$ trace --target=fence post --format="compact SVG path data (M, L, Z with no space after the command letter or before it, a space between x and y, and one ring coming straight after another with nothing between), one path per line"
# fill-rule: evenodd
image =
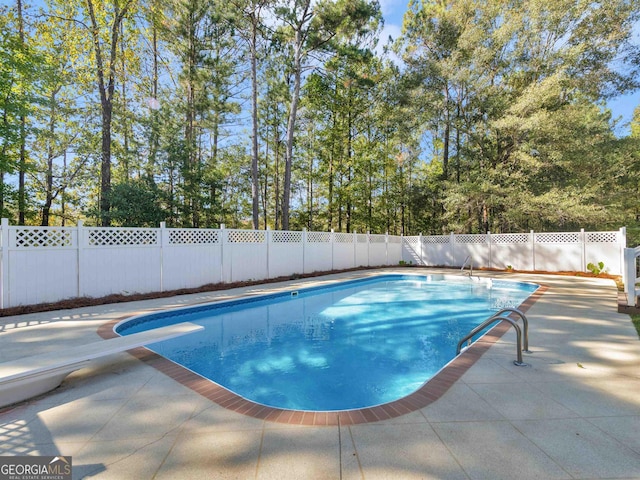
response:
M266 248L266 269L267 279L271 278L270 275L270 254L272 238L272 232L269 225L268 227L267 225L265 234Z
M307 273L306 270L306 256L307 234L307 229L303 227L302 234L302 272L303 274Z
M423 249L422 232L420 232L418 237L419 243L418 248L419 246L419 256L420 266L424 266L423 255Z
M163 292L164 290L164 250L165 246L169 244L168 238L167 237L168 233L166 229L166 222L160 222L160 291Z
M486 237L488 244L488 266L489 268L493 268L492 252L492 244L491 235L490 231L487 231Z
M389 265L389 255L388 251L389 239L389 235L388 231L386 232L385 233L385 265Z
M1 270L1 287L2 291L0 297L0 308L6 308L10 307L9 302L10 281L9 276L9 222L7 218L1 218L1 241L2 247Z
M221 246L220 253L221 251L220 266L220 275L221 283L226 283L225 274L226 276L225 267L225 246L226 240L225 223L220 224L220 242Z
M450 232L450 245L451 261L449 265L447 266L454 266L455 264L455 234L452 232Z
M581 228L579 237L581 246L581 270L586 272L587 271L586 266L586 237L585 233L584 228Z
M331 270L334 270L334 250L335 236L334 229L331 229L330 235L331 249Z
M536 269L536 261L535 240L535 235L534 230L530 230L530 236L531 250L532 266L532 270L535 271Z
M357 268L357 234L356 230L354 230L352 235L353 247L353 268Z
M626 238L626 227L622 226L620 229L618 238L618 242L620 250L620 263L621 261L619 272L625 272L625 251L627 243Z
M84 256L85 238L84 222L82 220L78 220L77 225L77 244L76 248L77 252L76 262L77 262L76 268L77 268L76 274L77 282L77 296L81 298L84 296L85 289L83 283Z

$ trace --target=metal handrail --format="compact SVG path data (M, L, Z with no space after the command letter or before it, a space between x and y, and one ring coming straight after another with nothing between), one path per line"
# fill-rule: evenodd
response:
M522 319L523 325L523 352L530 354L534 352L529 351L528 332L528 320L524 313L517 309L513 308L504 308L497 312L493 317L498 317L507 312L516 314Z
M511 318L494 315L473 329L458 342L456 355L460 354L464 342L471 339L476 334L493 323L504 320L510 323L514 328L516 332L516 340L517 358L513 363L517 366L527 366L527 364L523 362L522 353L522 333L518 324Z
M468 255L465 259L460 270L462 271L460 272L464 272L464 268L466 265L469 260L469 265L470 269L469 276L472 276L473 274L473 263L471 255Z

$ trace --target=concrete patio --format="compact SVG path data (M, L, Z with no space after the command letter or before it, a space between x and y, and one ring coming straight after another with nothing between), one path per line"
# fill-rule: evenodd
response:
M72 455L74 478L117 479L352 479L640 479L640 340L628 316L617 313L617 293L614 281L590 278L477 272L481 275L545 284L548 289L529 310L531 355L524 356L529 367L514 367L514 334L508 331L443 397L421 410L386 421L358 425L321 427L287 425L250 418L223 408L126 353L114 355L69 376L59 389L36 399L0 410L0 455ZM217 292L21 316L0 319L0 362L98 340L97 328L107 322L135 313L279 289L372 274L368 271ZM413 268L398 271L418 274L435 270Z

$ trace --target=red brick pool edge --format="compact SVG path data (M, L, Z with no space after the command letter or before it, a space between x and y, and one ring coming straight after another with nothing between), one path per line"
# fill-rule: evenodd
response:
M510 326L508 322L499 322L495 327L449 363L419 389L406 397L381 405L358 409L339 411L305 411L280 409L259 404L246 399L219 385L143 347L139 347L128 351L133 356L162 372L171 378L206 398L229 410L252 417L278 423L314 426L350 425L375 422L389 419L404 415L423 408L442 397L486 351L508 331ZM98 328L97 333L104 339L114 338L118 336L113 329L116 324L135 315L129 315L106 323ZM547 286L542 285L517 308L524 313L546 292Z

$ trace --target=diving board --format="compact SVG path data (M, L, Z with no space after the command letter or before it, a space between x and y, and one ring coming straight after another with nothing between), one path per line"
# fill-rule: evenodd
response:
M85 366L93 360L142 346L198 331L205 328L187 321L179 324L167 326L129 335L58 350L44 354L26 357L0 364L0 407L19 402L46 392L59 386L68 374Z

